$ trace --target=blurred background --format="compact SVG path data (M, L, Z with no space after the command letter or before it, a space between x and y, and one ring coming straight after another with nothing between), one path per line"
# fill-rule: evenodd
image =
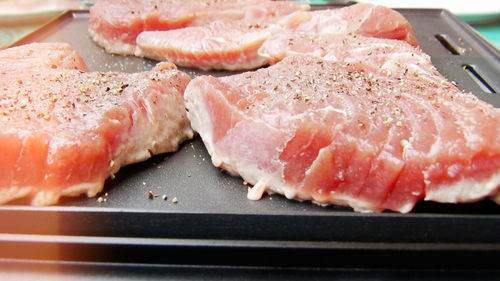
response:
M13 42L34 31L54 19L68 9L76 10L81 9L87 9L93 4L94 0L0 0L0 49L9 45ZM447 0L420 0L416 1L406 0L366 0L360 1L338 0L302 0L302 2L319 5L346 4L360 2L366 2L383 5L393 8L436 8L448 10L472 26L482 35L498 48L500 48L500 1L485 0L465 1L461 0L457 1Z

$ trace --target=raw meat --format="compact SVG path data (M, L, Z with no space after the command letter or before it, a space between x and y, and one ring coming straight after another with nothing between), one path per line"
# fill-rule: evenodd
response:
M162 61L171 61L177 65L197 68L205 70L212 69L241 70L254 69L266 64L266 60L257 54L259 48L275 29L273 25L279 18L297 11L305 11L310 9L309 5L296 2L283 1L259 2L260 7L265 10L260 13L241 20L218 20L207 24L166 31L147 31L140 33L136 40L137 46L135 55Z
M194 136L186 116L183 95L184 90L191 78L169 63L160 63L150 71L135 74L87 72L82 60L67 44L40 43L22 46L0 51L0 72L2 76L0 92L0 152L3 156L0 162L0 204L19 198L31 199L31 204L38 205L56 204L60 196L76 196L82 194L93 196L102 190L105 179L114 175L122 166L147 159L153 154L175 151L181 142ZM17 68L13 68L4 60L15 60Z
M410 70L419 73L421 79L431 73L430 80L435 79L434 75L439 75L430 62L430 57L421 50L411 45L407 41L369 37L357 34L337 35L331 34L311 36L300 33L294 33L286 36L288 42L285 56L301 54L311 55L324 58L331 61L358 63L363 63L371 66L371 71L382 73L389 76L393 73L399 73L404 66ZM259 51L264 51L272 57L274 51L283 53L284 49L277 48L267 49L263 48ZM426 71L425 67L429 67Z
M242 20L259 19L293 11L286 7L305 7L305 4L294 3L287 5L268 0L207 0L203 1L197 0L154 0L148 1L134 0L130 1L114 0L99 0L90 8L89 34L96 43L111 53L133 55L136 47L136 38L141 32L151 30L168 30L201 25L218 20Z
M226 77L201 76L192 80L185 91L186 106L193 129L199 133L211 156L214 165L242 178L253 186L248 193L249 199L259 199L265 191L280 193L291 199L311 200L320 204L335 204L349 206L359 212L380 212L386 210L408 213L420 199L451 203L476 201L498 193L500 182L500 111L471 94L462 92L437 72L426 55L414 48L411 56L420 58L406 62L407 55L403 53L413 48L407 44L400 50L397 45L391 50L372 48L372 55L380 54L386 67L380 71L376 59L366 62L337 62L307 55L289 56L271 67Z
M86 64L80 56L70 45L62 43L42 43L44 44L33 43L30 48L24 47L20 48L16 47L5 49L0 52L0 66L3 76L7 73L24 73L27 71L33 72L60 69L72 69L86 71L88 70ZM6 77L2 77L4 82Z
M338 9L331 9L308 12L297 12L283 19L279 24L282 28L282 32L276 32L265 41L258 53L263 57L271 64L278 62L290 53L303 53L306 51L311 52L312 46L316 46L315 41L320 40L324 36L345 36L355 34L364 35L370 37L403 40L414 46L418 45L411 26L409 22L398 12L386 7L366 3L362 3ZM323 50L319 49L316 51L320 52Z
M168 31L151 31L141 33L137 38L138 49L137 47L136 55L140 57L146 57L160 61L170 61L180 66L196 68L206 70L212 69L243 70L254 69L267 64L266 60L257 54L258 49L271 33L271 28L267 25L251 25L246 22L238 21L231 22L227 21L217 21L202 27L190 27Z
M363 34L367 36L402 40L417 45L411 26L405 18L397 12L386 7L369 4L358 4L344 8L309 12L306 6L289 6L292 2L277 2L288 8L275 9L288 12L297 11L280 19L275 16L252 21L247 20L237 21L221 20L204 25L167 31L154 31L141 33L137 38L137 44L136 55L159 60L171 61L178 65L203 69L250 70L269 63L276 63L288 54L310 49L316 45L314 41L323 36L346 36L350 34ZM299 35L301 40L295 40Z

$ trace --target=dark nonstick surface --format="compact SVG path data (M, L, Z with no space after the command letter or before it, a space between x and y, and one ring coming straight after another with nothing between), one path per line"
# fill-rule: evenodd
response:
M411 214L397 214L389 212L378 214L355 213L349 208L333 206L323 207L307 202L290 201L279 195L266 195L259 202L246 199L247 187L240 178L230 176L214 167L200 137L182 144L178 152L154 156L148 161L124 167L117 174L115 179L107 181L103 192L95 198L79 197L62 199L59 205L41 208L23 205L21 201L0 207L0 258L19 260L59 260L85 262L119 262L129 263L229 265L342 267L365 266L394 268L394 264L385 262L378 257L383 254L398 262L399 266L435 268L438 264L452 268L495 268L494 256L498 257L500 250L500 207L487 199L478 203L457 205L420 202ZM480 98L500 108L500 52L466 24L445 10L400 10L412 25L422 49L429 54L439 71L465 91L472 91ZM149 70L156 62L145 59L107 54L90 39L87 32L88 12L70 11L17 43L64 41L71 44L86 62L90 70L135 72ZM230 75L225 71L207 72L181 68L193 77L204 74ZM190 259L183 259L178 255L179 251L190 254ZM250 259L253 254L261 255L259 259Z

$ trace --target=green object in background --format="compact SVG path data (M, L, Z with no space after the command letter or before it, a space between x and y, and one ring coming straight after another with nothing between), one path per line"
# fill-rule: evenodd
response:
M492 43L497 47L500 48L500 15L499 18L495 21L493 21L489 23L484 23L480 24L472 23L471 24L476 30Z
M4 27L0 28L0 49L4 48L11 44L13 42L36 30L36 29L40 27L40 24L33 24L31 25L18 26L8 27Z
M32 13L7 15L0 15L0 49L7 47L14 42L38 29L52 20L64 12L64 9L59 11L52 11Z

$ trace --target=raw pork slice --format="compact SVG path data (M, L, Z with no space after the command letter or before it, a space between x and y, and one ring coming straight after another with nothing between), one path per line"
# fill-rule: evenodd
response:
M124 165L147 159L153 154L175 151L181 142L193 136L193 132L186 117L184 105L183 92L190 79L188 75L177 70L172 63L160 63L150 71L136 74L88 72L80 57L67 44L41 43L22 46L0 51L0 71L2 78L0 85L0 152L3 156L0 162L0 203L5 203L16 198L30 198L33 205L55 204L61 196L76 196L82 194L93 196L102 190L105 179L113 175ZM14 60L17 68L13 69L6 60Z
M276 32L266 40L258 52L260 56L266 58L269 63L273 64L279 61L289 54L297 53L311 52L312 46L316 46L315 41L320 39L324 36L343 36L355 34L378 38L393 39L405 41L414 46L418 45L411 26L409 22L398 12L387 7L364 3L354 5L338 9L331 9L308 12L297 12L283 19L278 23L282 28L282 32ZM319 48L318 52L323 51Z
M77 52L68 44L56 43L42 43L44 44L33 43L30 48L24 47L20 48L16 47L10 48L0 51L0 67L3 75L2 80L3 81L8 78L7 73L17 73L15 74L26 73L26 71L35 72L60 69L72 69L84 71L88 71L86 64Z
M270 49L263 48L271 45L265 46L259 50L264 51L273 56L273 52L287 53L282 57L300 54L321 57L327 60L351 63L363 63L371 66L372 71L377 71L390 76L392 72L397 75L405 66L406 71L411 71L419 74L420 79L430 75L429 80L435 79L435 75L439 75L435 70L434 66L430 64L430 57L419 48L410 45L407 41L369 37L357 34L337 35L331 34L311 36L301 33L287 34L288 44L286 50L274 48Z
M232 20L255 19L292 12L289 7L304 7L306 4L293 3L285 5L269 0L207 0L203 1L197 0L154 0L148 1L134 0L130 1L114 0L99 0L91 7L88 31L93 40L107 51L111 53L130 55L134 55L136 44L136 38L141 32L151 30L168 30L181 28L189 26L197 26L218 20Z
M369 4L357 4L352 6L336 9L308 12L305 8L301 11L295 6L284 9L288 11L299 10L279 20L275 17L257 21L218 21L205 25L174 30L143 32L137 38L137 44L136 55L159 60L171 61L178 65L204 69L249 70L270 63L275 63L287 55L307 50L312 53L313 47L317 45L314 41L325 36L346 36L354 34L363 34L370 37L396 39L417 45L411 26L405 18L397 12L386 7ZM325 51L325 46L321 46L313 48L317 51ZM277 2L284 6L292 3L286 2Z
M167 31L152 31L142 32L137 38L137 49L135 55L141 57L145 57L161 61L170 61L180 66L197 68L204 70L215 69L238 70L248 70L257 68L268 63L265 59L257 54L259 48L271 33L271 29L269 25L255 25L242 21L217 21L201 27L190 27Z
M214 165L220 167L254 185L248 192L249 199L259 199L265 191L283 194L288 198L311 200L320 204L335 204L349 206L359 212L380 212L388 209L399 212L409 212L420 198L440 202L471 202L497 194L500 183L500 111L479 100L470 93L463 93L439 74L426 57L404 68L401 63L399 70L386 71L375 68L373 63L335 62L313 56L297 55L287 57L275 65L255 71L219 78L204 76L193 79L186 89L185 96L188 115L194 130L199 132L210 154ZM396 48L393 52L393 64L398 65L399 54Z
M177 65L197 68L205 70L212 69L241 70L255 69L267 63L265 59L257 54L258 49L273 31L272 25L280 18L293 12L310 10L309 5L296 2L282 1L267 2L259 3L264 10L259 14L254 13L252 17L248 17L242 20L219 20L203 25L165 31L147 31L140 33L136 40L137 46L135 55L162 61L171 61Z

